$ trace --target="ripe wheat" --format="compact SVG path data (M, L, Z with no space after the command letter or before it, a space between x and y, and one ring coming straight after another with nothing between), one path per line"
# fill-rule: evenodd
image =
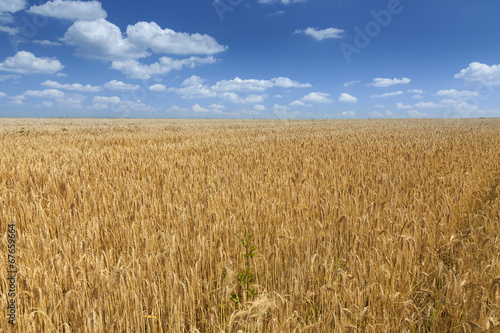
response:
M3 120L0 126L0 233L3 248L7 246L7 224L17 223L17 308L16 327L0 320L0 332L264 332L456 332L494 329L500 327L500 120L288 121L94 120ZM0 270L0 308L7 309L7 270ZM256 293L246 294L238 280L246 268ZM241 241L249 234L255 254L248 260Z

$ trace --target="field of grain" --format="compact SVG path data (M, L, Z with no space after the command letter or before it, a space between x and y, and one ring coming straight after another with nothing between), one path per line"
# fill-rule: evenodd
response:
M174 120L0 119L0 233L4 267L7 263L7 224L16 223L17 304L16 326L0 321L1 332L413 332L480 332L500 326L500 120L488 119L466 120L256 121ZM0 271L0 307L5 318L8 299L7 269L3 267Z

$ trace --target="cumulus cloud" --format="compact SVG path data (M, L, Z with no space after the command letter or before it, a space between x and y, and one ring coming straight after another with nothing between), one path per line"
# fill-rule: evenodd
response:
M192 106L192 110L196 113L206 113L210 112L210 110L206 108L201 107L199 104L196 104Z
M102 4L97 1L78 1L56 0L49 1L42 5L34 6L30 7L26 12L33 14L61 19L72 20L74 21L79 20L88 20L88 21L106 18L107 14L105 10L102 9Z
M112 90L125 90L123 91L130 90L136 90L140 88L140 86L139 85L131 84L127 84L121 81L113 80L108 82L103 85L106 88Z
M65 96L66 95L62 92L56 89L46 89L44 90L28 90L23 93L24 96L32 97L45 98L61 98Z
M353 81L346 82L342 85L345 87L352 86L357 84L361 82L362 81L357 80L353 80Z
M150 91L161 92L166 90L166 86L162 84L153 84L155 85L151 85L149 88Z
M353 118L355 115L355 111L349 110L351 111L344 111L338 114L339 117L344 118Z
M21 10L25 8L28 4L26 0L0 0L0 13L3 12L7 12L14 13Z
M5 32L10 35L15 35L19 33L20 31L21 30L17 27L12 27L8 26L0 25L0 32Z
M408 78L404 77L402 79L394 78L393 79L387 78L377 78L373 79L373 82L369 84L369 85L377 87L388 87L393 85L402 84L408 84L412 81Z
M61 43L47 40L33 40L32 42L36 44L38 44L46 46L59 46L63 45Z
M118 96L106 97L108 96L96 96L93 98L93 102L97 104L118 104L122 101L121 100Z
M333 103L332 99L329 98L331 94L319 92L312 92L299 99L303 102L320 103Z
M359 100L357 98L351 95L346 93L342 93L339 98L340 103L341 102L350 103L355 103Z
M252 103L259 103L263 101L265 96L252 94L248 95L244 98L233 92L222 92L224 93L219 93L217 96L229 102L241 104Z
M126 31L129 40L134 44L145 49L150 49L156 53L160 53L180 55L189 55L193 54L202 55L211 55L225 51L228 47L218 44L214 38L205 34L203 35L198 33L192 34L177 32L170 29L163 29L154 22L139 22L134 25L129 25Z
M320 41L326 39L340 39L344 37L344 35L345 31L341 29L336 28L318 29L311 27L309 27L303 30L299 29L295 30L294 34L303 34L311 37L318 41Z
M401 95L404 93L401 91L394 91L396 92L392 92L381 94L376 94L370 96L373 98L382 98L396 96Z
M227 47L220 45L211 37L207 35L182 33L167 29L162 29L154 22L141 22L127 27L127 37L123 35L119 27L103 19L91 21L77 21L69 28L61 40L67 44L77 47L76 54L83 57L114 61L127 60L134 60L148 56L153 52L178 55L200 54L211 55L224 51Z
M436 108L441 107L441 105L431 102L420 102L416 104L415 103L415 108Z
M303 102L299 100L296 100L290 103L289 104L289 105L294 106L305 106L307 105Z
M117 60L141 58L150 55L145 49L131 43L128 39L123 37L122 33L119 27L103 19L91 21L77 21L67 30L64 36L61 40L68 45L77 46L76 54L82 57L106 60Z
M270 80L244 79L240 79L238 76L234 79L230 80L221 80L211 87L212 90L217 91L237 91L258 92L262 92L270 88L274 87L291 88L295 88L310 87L311 85L307 83L304 84L297 82L285 77L274 78Z
M410 117L415 118L425 118L429 116L426 113L420 112L416 110L409 110L408 113Z
M402 103L398 103L400 102L396 103L396 107L399 109L411 109L414 108L410 105L405 105Z
M89 84L83 85L78 83L68 84L61 84L55 81L48 80L44 82L40 85L52 88L70 90L74 91L91 92L97 92L102 90L102 87L98 86L92 86Z
M388 110L383 113L378 111L373 111L369 113L369 116L373 118L382 118L393 117L394 115L394 113L389 110Z
M500 84L500 64L491 66L477 62L472 62L467 68L463 69L453 77L456 78L464 79L466 82L471 83L489 85L495 85Z
M192 76L184 80L181 85L184 86L195 86L203 84L206 80L198 76L194 75L192 75Z
M478 93L476 92L466 90L460 91L454 89L451 89L447 90L441 90L436 93L437 96L446 96L454 98L458 98L471 97L478 96Z
M197 65L204 64L211 64L217 61L212 56L206 57L191 56L193 57L181 59L175 59L168 57L161 57L158 62L149 65L140 63L136 60L113 61L111 68L118 70L132 78L141 79L149 79L155 75L163 75L168 73L173 70L180 70L185 67L193 68Z
M62 70L64 67L60 62L60 61L54 58L49 58L45 57L41 58L37 58L34 54L26 51L20 51L14 56L8 57L4 62L0 63L0 71L4 71L16 73L21 74L54 74Z
M19 75L14 75L8 74L10 75L0 75L0 82L6 81L10 79L17 80L18 80L23 76Z
M422 94L424 94L424 91L420 89L411 89L406 91L409 93Z
M0 98L6 97L7 96L4 92L0 92Z

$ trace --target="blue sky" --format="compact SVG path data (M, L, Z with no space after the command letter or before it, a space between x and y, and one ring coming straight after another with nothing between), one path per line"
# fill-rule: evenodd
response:
M500 117L500 1L494 0L372 0L228 0L138 1L0 0L0 117L128 117L161 118L371 118Z

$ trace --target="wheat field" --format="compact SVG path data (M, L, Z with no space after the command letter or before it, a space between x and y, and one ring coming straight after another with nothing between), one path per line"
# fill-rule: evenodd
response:
M0 321L1 332L479 332L500 329L500 119L453 120L332 120L318 121L238 120L0 119L0 232L4 265L0 273L2 318L7 315L7 224L16 223L16 324Z

